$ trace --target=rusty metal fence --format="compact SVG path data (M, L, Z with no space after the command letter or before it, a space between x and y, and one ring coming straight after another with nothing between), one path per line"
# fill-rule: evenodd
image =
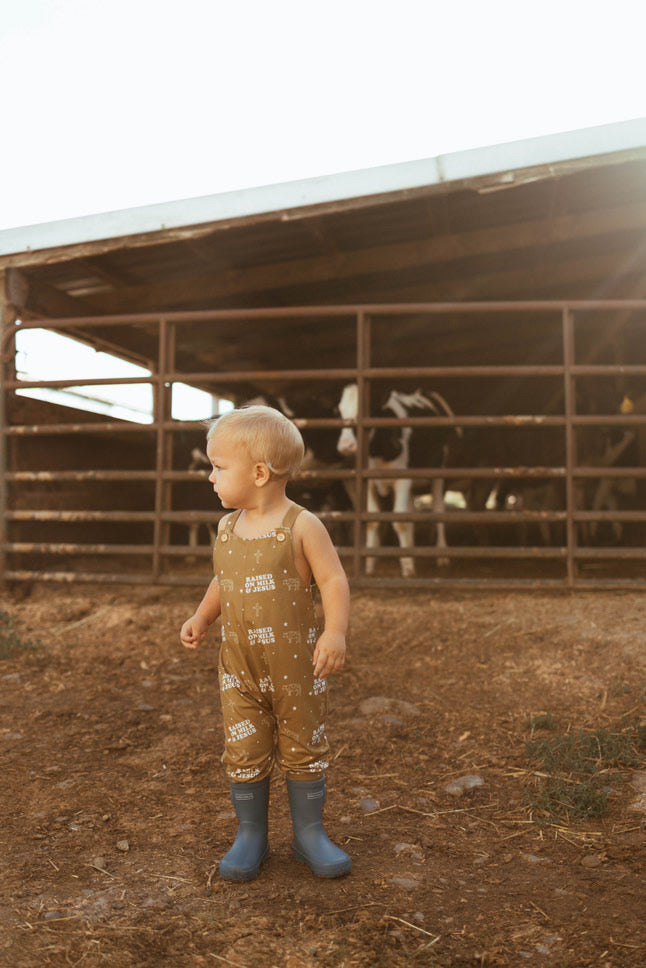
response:
M575 362L574 321L578 312L646 312L646 300L605 301L408 304L209 311L19 321L4 318L0 332L0 563L5 581L97 582L203 586L208 574L173 574L172 561L187 555L187 547L169 542L170 526L175 523L217 522L222 513L172 509L172 488L176 482L206 480L207 471L172 470L173 435L182 430L203 429L205 424L171 419L172 383L224 386L268 382L320 384L326 381L357 383L359 407L356 422L335 417L295 420L300 429L355 427L358 445L355 466L326 468L302 473L301 478L349 480L355 484L355 510L321 512L323 520L351 523L353 543L340 549L352 580L358 585L392 587L521 588L646 588L646 566L630 576L588 577L580 567L596 560L646 562L646 546L584 547L578 543L577 527L588 522L646 522L643 508L616 511L578 510L575 498L576 482L588 478L646 480L646 467L578 466L576 455L575 428L587 426L646 429L646 414L577 414L576 381L581 377L646 378L646 364L581 365ZM367 512L367 481L402 477L401 472L368 467L368 441L372 428L401 426L492 427L557 427L564 433L565 462L560 466L475 466L414 468L404 476L419 479L557 479L565 486L565 508L557 510L416 510L410 513ZM556 365L446 366L388 367L372 365L371 324L382 316L530 313L558 313L562 329L562 361ZM356 327L356 365L327 370L295 369L229 372L179 372L175 366L178 334L186 323L249 320L325 319L352 316ZM132 324L158 326L157 364L150 377L26 381L16 379L12 353L17 332L37 327L63 333ZM431 380L445 377L519 379L556 378L562 382L564 412L407 418L376 417L369 412L369 389L374 380ZM154 420L145 425L113 420L27 425L8 422L8 395L19 389L134 384L152 384L154 397ZM80 447L83 435L145 433L154 437L155 466L145 470L16 470L7 464L9 439L77 434ZM441 550L430 544L404 550L398 547L366 548L366 524L371 521L397 522L402 520L432 524L442 521L462 525L556 522L565 527L565 542L556 547L458 545ZM15 508L10 500L10 485L44 482L148 482L154 486L154 505L145 511ZM423 559L484 560L488 562L558 560L564 565L561 577L472 576L463 578L437 572L413 578L365 575L365 558L393 559L405 555ZM153 525L151 544L9 541L13 521L133 523ZM144 554L149 560L148 570L86 571L74 566L84 556L106 556L122 560ZM37 560L40 554L69 562L66 568L13 567L15 555ZM208 558L209 547L191 548L191 554Z

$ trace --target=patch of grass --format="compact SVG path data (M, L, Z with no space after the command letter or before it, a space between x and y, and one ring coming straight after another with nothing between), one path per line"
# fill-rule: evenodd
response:
M541 789L527 796L527 803L533 810L562 819L566 817L572 820L581 820L603 816L608 809L608 791L594 777L580 782L568 782L551 776L545 782Z
M635 745L637 737L634 728L619 733L604 729L589 733L579 731L545 740L529 741L526 748L528 756L532 759L541 760L545 770L552 773L576 773L591 774L610 767L637 766L640 761Z
M29 640L22 639L15 630L11 617L3 611L0 611L0 660L10 659L22 652L34 649L37 644Z
M619 732L603 729L592 732L578 731L546 739L528 741L525 747L529 758L540 763L547 776L540 778L541 784L537 790L528 791L526 799L529 806L543 815L578 820L602 816L607 811L609 788L608 770L639 766L640 760L637 748L639 741L638 731L634 726Z

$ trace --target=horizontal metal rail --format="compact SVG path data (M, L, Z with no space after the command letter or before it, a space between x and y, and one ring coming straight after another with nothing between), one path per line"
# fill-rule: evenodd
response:
M566 416L517 414L502 416L472 416L400 418L366 418L363 425L367 428L394 427L504 427L513 428L534 426L539 427L565 427ZM123 433L151 433L162 429L176 433L188 430L205 430L208 421L190 422L169 421L131 424L127 422L98 421L82 423L22 425L14 425L4 428L1 432L8 436L21 436L96 433L118 434ZM574 426L642 426L646 424L646 417L642 415L575 415L570 422ZM343 428L356 426L355 421L334 418L324 419L297 418L293 422L301 429Z
M413 547L405 551L407 556L419 558L463 558L478 559L501 558L566 558L567 547L551 546L489 546L460 546L443 548L431 547ZM17 554L66 555L72 554L98 556L108 555L149 556L155 547L151 544L107 544L44 542L6 542L0 546L0 550ZM579 547L575 549L576 558L584 559L646 559L646 547ZM162 556L188 558L194 557L212 559L213 549L211 545L181 546L159 546ZM400 558L402 551L400 547L385 547L371 548L364 546L359 550L362 557ZM351 547L340 547L336 549L340 554L351 555L355 550Z
M511 578L497 579L488 578L485 583L481 578L412 578L406 579L365 577L353 580L356 588L408 590L435 588L453 590L478 590L488 589L505 591L552 590L568 591L562 579ZM203 575L160 575L156 580L152 573L134 573L126 575L122 571L114 573L71 571L73 572L26 570L8 570L5 574L6 580L11 581L96 584L126 584L147 585L154 584L173 587L204 587L205 579ZM597 579L580 578L577 584L577 591L598 591L601 587L624 591L643 590L646 586L646 581L638 579L605 579L602 583Z
M558 509L536 510L472 511L451 509L446 511L378 512L325 511L318 512L317 517L324 521L354 521L357 517L364 522L436 522L502 524L511 524L535 522L558 522L567 520L567 511ZM22 509L7 512L7 519L15 521L57 521L70 523L105 522L135 522L146 523L155 521L155 512L142 511ZM641 522L646 521L646 511L593 511L573 511L574 520L582 522L605 521ZM194 511L172 511L161 513L164 521L179 523L216 523L225 512Z
M566 473L565 467L519 466L506 467L480 467L408 468L405 472L378 468L364 468L358 473L362 478L378 480L418 479L423 480L437 478L449 480L464 479L562 479ZM21 471L8 473L5 478L8 482L54 482L58 481L79 482L102 481L156 481L156 471L84 471ZM646 478L646 467L623 467L587 466L575 468L572 473L579 478ZM322 469L302 471L294 477L293 481L340 480L356 479L357 471L344 468ZM189 471L163 471L162 480L178 482L206 481L210 473L208 469Z
M327 370L289 370L176 372L161 373L158 377L152 376L86 379L82 377L53 380L30 381L18 379L4 383L6 388L19 390L41 388L60 389L68 387L87 386L154 385L160 378L172 383L230 382L234 383L267 380L294 380L321 381L356 380L359 371L353 368L339 368ZM546 376L561 377L564 372L564 365L521 365L479 366L414 367L397 368L393 367L370 368L364 371L364 377L372 379L382 379L393 378L401 380L425 378L505 377L542 378ZM609 365L575 366L569 370L574 376L593 375L600 376L629 375L633 376L646 375L646 365Z
M374 317L396 315L401 316L425 314L434 315L456 315L476 313L541 312L545 313L613 311L646 311L646 299L614 299L578 300L539 300L440 302L400 303L365 303L324 306L205 310L113 314L98 317L86 315L69 317L23 320L17 329L45 328L52 329L130 325L140 323L158 324L161 318L180 326L194 322L207 322L241 320L267 321L300 318L327 318L350 317L354 319L360 313Z

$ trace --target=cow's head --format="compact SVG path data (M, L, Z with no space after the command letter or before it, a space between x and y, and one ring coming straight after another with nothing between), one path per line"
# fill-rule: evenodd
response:
M350 384L344 388L337 408L341 418L348 420L356 420L358 412L358 388L357 384ZM355 433L352 428L343 428L339 436L337 444L337 448L340 454L345 457L353 456L357 450L357 441Z

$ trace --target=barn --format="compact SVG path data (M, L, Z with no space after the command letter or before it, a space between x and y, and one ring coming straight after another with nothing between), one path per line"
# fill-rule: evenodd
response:
M349 573L358 585L475 587L641 587L646 584L644 495L646 478L646 297L642 258L646 252L646 123L643 119L383 167L0 232L2 383L0 390L0 538L3 573L7 581L117 582L202 585L210 569L208 535L187 552L190 526L218 521L203 469L191 468L190 456L203 439L202 421L172 419L173 385L182 382L238 404L258 394L286 398L303 431L324 442L329 453L295 481L293 495L315 500L322 518L333 528ZM62 333L143 367L148 375L131 378L28 381L15 369L15 335L31 328ZM446 435L445 458L409 467L415 501L406 511L366 503L371 481L397 479L397 472L367 459L374 429L405 426ZM15 395L17 390L111 383L144 383L153 387L155 419L143 426ZM408 418L380 408L390 391L438 393L450 409ZM400 577L401 551L388 524L413 523L415 576ZM334 443L342 428L356 427L359 447L351 460L336 453ZM345 386L358 385L358 413L343 420L336 408ZM345 482L354 499L335 503L333 483ZM381 527L379 547L366 548L367 528ZM453 498L438 503L436 480ZM439 548L435 537L443 524L448 547ZM367 557L378 559L374 571L366 574Z

